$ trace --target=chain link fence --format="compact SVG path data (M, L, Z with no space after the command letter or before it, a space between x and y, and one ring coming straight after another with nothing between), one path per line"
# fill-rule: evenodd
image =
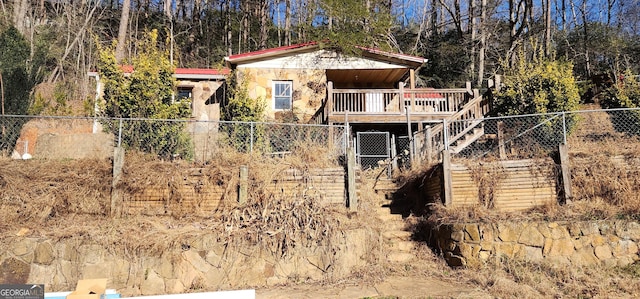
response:
M425 160L438 161L443 150L449 150L454 158L462 159L513 160L547 157L557 152L559 145L566 143L571 151L588 153L605 150L614 155L623 155L635 152L640 144L640 109L612 109L608 110L590 110L529 115L497 117L451 122L434 123L415 133L412 146L418 158Z
M294 154L298 151L316 147L337 157L344 155L347 137L344 126L336 126L274 123L175 120L88 118L21 116L1 116L0 121L0 155L20 158L25 156L40 157L84 157L81 152L86 151L113 151L113 146L121 146L126 149L137 150L153 154L165 159L179 159L208 161L215 158L220 151L235 151L241 153L251 153L274 156Z

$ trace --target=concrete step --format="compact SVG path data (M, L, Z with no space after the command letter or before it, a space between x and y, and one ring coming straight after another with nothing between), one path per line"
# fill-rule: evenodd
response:
M389 230L382 233L383 238L390 240L406 241L411 240L412 234L412 232L401 230Z
M396 240L391 243L390 250L392 252L410 252L414 250L415 248L415 242L411 241L400 241Z
M376 212L376 214L377 218L386 222L396 222L404 224L404 222L403 218L401 214L391 214L389 210L387 209L386 211L382 211Z
M417 258L414 254L405 252L390 252L387 256L387 260L390 262L401 263L408 262L413 260Z

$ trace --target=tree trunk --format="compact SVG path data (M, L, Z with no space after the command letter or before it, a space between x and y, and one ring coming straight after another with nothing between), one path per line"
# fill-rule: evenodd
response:
M487 18L487 0L481 0L480 15L479 29L480 33L480 39L478 57L478 68L477 85L481 87L484 79L485 66L486 46L486 42L490 33L487 29L487 24L486 26Z
M284 44L288 46L289 45L291 45L291 0L285 0L285 40Z
M27 15L29 10L30 4L30 0L14 0L13 9L13 24L19 32L25 36L27 36L26 31L26 26L25 22L27 19Z
M261 22L260 35L260 49L265 49L267 48L268 34L268 21L267 23L268 17L268 1L266 0L261 0L260 9L260 18Z
M131 4L131 0L123 0L123 5L122 10L119 27L117 43L115 53L116 62L121 63L125 56L125 47L127 38L130 10Z
M475 16L476 4L476 0L469 0L469 5L468 28L468 32L471 36L470 68L469 73L470 77L473 78L475 72L476 60L476 53L477 27L476 22L477 20Z
M544 49L545 55L546 57L550 57L551 53L551 1L549 0L545 0L543 1L543 5L545 12L545 40Z

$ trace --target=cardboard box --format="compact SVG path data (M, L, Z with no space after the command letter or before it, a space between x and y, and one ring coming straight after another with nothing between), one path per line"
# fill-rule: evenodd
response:
M107 282L107 278L103 279L93 279L79 280L77 283L76 289L68 295L67 294L66 299L102 299L106 298L105 293Z

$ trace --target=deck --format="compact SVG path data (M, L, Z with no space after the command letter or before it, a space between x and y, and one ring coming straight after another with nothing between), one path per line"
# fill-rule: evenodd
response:
M323 110L316 117L316 122L331 123L406 123L409 117L411 122L420 122L439 121L451 117L473 98L473 90L464 88L456 89L442 89L422 88L408 89L404 88L394 89L333 89L330 83L327 92L327 101Z

